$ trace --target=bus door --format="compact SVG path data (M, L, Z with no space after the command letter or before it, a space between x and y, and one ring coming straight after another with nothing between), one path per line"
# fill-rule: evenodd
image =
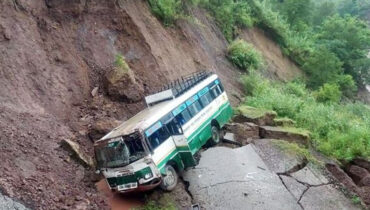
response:
M191 153L188 143L183 133L181 125L178 122L176 118L172 118L165 123L165 125L175 144L179 155L185 167L195 166L196 162L192 154Z

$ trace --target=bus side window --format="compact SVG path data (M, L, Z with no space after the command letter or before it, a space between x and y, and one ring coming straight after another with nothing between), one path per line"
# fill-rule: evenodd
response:
M188 108L192 116L194 116L201 111L203 107L202 106L199 102L199 100L196 101L190 105L189 104Z
M189 109L184 109L182 112L175 117L176 119L180 124L181 125L183 125L191 119L191 116L188 110Z
M154 149L156 148L166 140L169 138L169 134L168 133L164 127L162 127L156 131L151 135L148 138L150 144L153 150Z
M213 98L210 92L208 92L206 93L200 97L200 100L202 104L204 107L211 103L213 101L214 97Z
M176 121L178 120L174 119L172 120L166 124L166 126L168 130L170 135L180 135L182 134L182 130L180 124Z

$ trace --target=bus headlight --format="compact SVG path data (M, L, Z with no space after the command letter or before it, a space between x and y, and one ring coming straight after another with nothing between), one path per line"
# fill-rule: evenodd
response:
M144 175L144 179L149 179L153 177L153 174L150 172Z

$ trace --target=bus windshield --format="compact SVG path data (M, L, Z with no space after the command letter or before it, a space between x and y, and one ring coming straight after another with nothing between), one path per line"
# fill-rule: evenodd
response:
M123 167L144 157L145 155L145 151L140 138L138 135L133 135L131 136L119 137L119 140L108 144L103 147L97 148L95 150L98 168L112 168Z

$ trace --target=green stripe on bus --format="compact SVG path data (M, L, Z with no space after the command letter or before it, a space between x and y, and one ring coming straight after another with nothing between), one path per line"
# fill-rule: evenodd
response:
M213 119L215 119L219 122L221 127L231 118L232 114L232 110L229 102L228 102L224 104L223 104L216 113L215 113L209 118L196 130L187 138L189 146L184 146L178 147L173 151L166 157L157 165L158 169L163 173L163 168L167 163L170 160L174 158L178 155L179 155L179 152L188 152L192 155L197 151L198 151L198 148L202 146L202 145L191 148L190 145L191 141L195 139L196 136L200 136L204 132L209 132L203 130L210 124ZM191 162L191 160L186 160L186 162ZM189 158L193 158L193 156L189 157ZM209 136L210 138L210 133Z

